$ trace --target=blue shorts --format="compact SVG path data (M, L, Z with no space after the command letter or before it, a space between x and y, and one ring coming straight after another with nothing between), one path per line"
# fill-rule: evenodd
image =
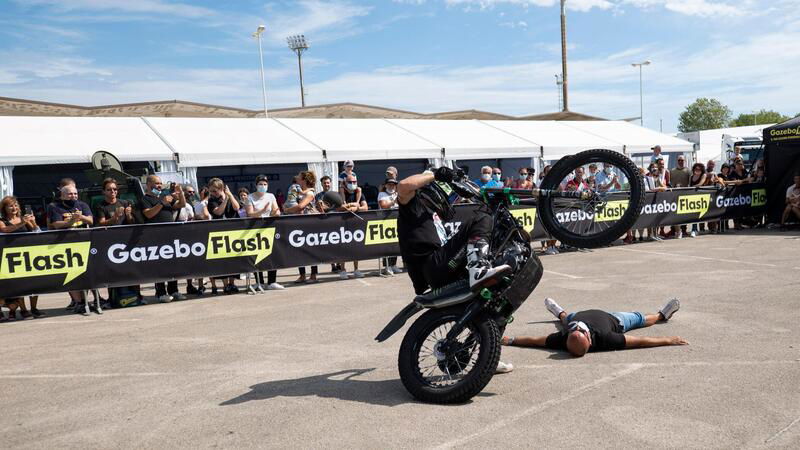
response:
M623 329L623 333L635 329L645 327L645 319L643 314L639 312L611 312L610 314L614 316L619 322ZM567 315L566 320L569 324L575 314L576 313L571 313Z

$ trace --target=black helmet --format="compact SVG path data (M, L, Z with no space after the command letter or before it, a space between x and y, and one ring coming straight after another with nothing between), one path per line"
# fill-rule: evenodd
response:
M442 221L449 222L454 216L454 209L450 202L448 193L436 182L433 182L417 190L416 195L419 199L426 210L431 214L437 214Z

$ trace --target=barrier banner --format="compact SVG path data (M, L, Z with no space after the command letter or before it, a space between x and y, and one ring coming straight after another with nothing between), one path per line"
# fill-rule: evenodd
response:
M400 254L397 239L397 210L364 211L356 215L349 213L285 216L263 219L241 219L141 225L0 235L0 299L31 294L105 287L134 285L167 280L204 277L312 265L321 263L376 259ZM765 204L766 192L762 185L753 184L721 190L689 189L647 194L642 213L634 228L687 223L762 214ZM546 233L537 219L535 205L516 205L511 212L535 239L546 239ZM463 217L472 213L474 206L457 206L455 220L445 225L449 233L456 233ZM592 217L578 211L572 211L559 219L573 221L590 221ZM625 205L609 207L604 216L613 218Z

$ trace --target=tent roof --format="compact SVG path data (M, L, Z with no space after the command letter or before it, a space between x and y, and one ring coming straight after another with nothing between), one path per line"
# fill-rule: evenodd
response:
M95 152L99 150L107 150L123 161L140 161L173 160L173 152L162 142L140 118L118 117L87 118L75 117L56 117L2 116L0 120L0 165L22 165L88 163Z
M315 162L323 160L321 149L273 119L253 118L162 118L146 118L154 129L175 151L182 166L194 166L198 167L249 164L275 164L301 162Z
M496 158L531 157L539 154L539 145L502 131L481 121L473 120L437 120L387 119L393 124L428 141L445 150L445 157L451 159L460 159L481 158L490 155Z
M770 127L763 130L763 142L766 143L791 141L794 142L800 142L800 116L799 116L784 122Z
M543 150L543 159L556 159L562 156L593 148L605 148L622 152L622 144L596 135L573 128L562 121L484 121L489 125L526 140L534 143ZM540 151L538 147L533 156L540 156ZM597 123L605 124L610 122L604 121Z
M624 145L628 154L634 153L649 152L653 146L660 145L663 152L693 152L693 146L690 142L624 121L562 121L561 123L584 132Z
M275 119L309 140L325 151L328 159L332 161L353 160L416 159L441 158L441 147L402 129L384 119L308 119Z

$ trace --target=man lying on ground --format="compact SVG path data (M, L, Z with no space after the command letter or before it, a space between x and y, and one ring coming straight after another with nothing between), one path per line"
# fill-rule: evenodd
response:
M580 357L590 351L599 351L618 350L630 348L652 347L672 345L688 345L687 341L677 336L663 337L640 337L625 335L626 332L637 328L648 327L660 321L667 322L680 307L679 299L672 299L655 314L643 314L639 312L616 312L610 313L599 310L588 310L569 314L552 299L546 297L545 306L564 326L564 330L545 336L529 336L503 337L502 344L506 345L526 347L540 347L567 351L574 356Z

